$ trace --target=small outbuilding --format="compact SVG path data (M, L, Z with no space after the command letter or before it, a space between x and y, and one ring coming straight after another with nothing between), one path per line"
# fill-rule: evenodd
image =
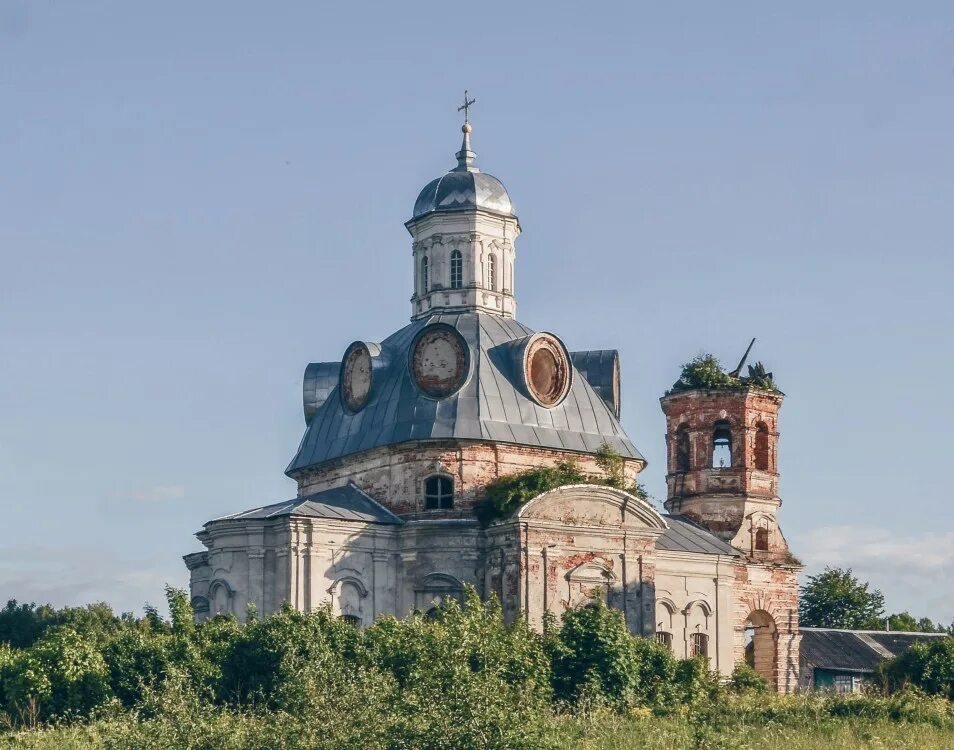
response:
M946 633L937 633L801 628L800 674L799 687L801 691L826 690L842 693L860 692L864 683L872 679L882 661L895 657L914 644L931 641L938 638L948 637Z

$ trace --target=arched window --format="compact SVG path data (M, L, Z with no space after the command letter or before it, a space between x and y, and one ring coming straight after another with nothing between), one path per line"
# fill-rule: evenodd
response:
M699 632L691 634L690 651L690 657L708 657L708 636L704 633L697 633Z
M675 470L678 472L685 472L690 470L690 439L688 425L682 424L677 428L675 439Z
M756 426L755 447L755 468L761 470L769 470L770 463L769 454L769 435L768 426L763 422L758 422Z
M452 289L458 289L462 288L462 255L460 251L454 250L451 255L450 284Z
M672 633L663 631L657 631L655 634L655 640L660 643L667 647L668 649L672 650L672 642L673 638Z
M425 255L421 261L421 279L422 293L426 294L429 287L429 276L428 259Z
M424 483L425 505L425 509L429 510L448 509L453 509L453 482L452 478L442 475L436 475L427 478Z
M360 628L362 624L361 618L359 616L350 614L346 614L339 617L342 621L356 628Z
M769 531L765 528L757 528L755 535L755 549L758 551L768 551L769 547Z
M712 468L730 468L732 465L732 448L731 429L729 423L723 419L714 424L713 441Z
M496 272L496 259L494 254L490 254L488 257L487 266L487 287L492 291L497 291Z

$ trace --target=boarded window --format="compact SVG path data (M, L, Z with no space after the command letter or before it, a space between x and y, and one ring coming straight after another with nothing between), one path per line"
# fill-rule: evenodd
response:
M690 439L688 425L683 424L677 429L675 439L675 470L678 472L685 472L690 470Z
M673 638L672 633L663 631L656 631L655 638L658 643L665 645L668 649L672 650L672 646Z
M732 442L731 429L729 423L723 419L714 424L713 439L712 468L730 468L732 465Z
M755 535L755 549L758 551L767 551L769 548L769 531L765 528L757 528Z
M436 475L427 478L424 483L425 495L425 509L430 510L449 509L453 508L453 480L449 477L441 475Z
M452 289L460 289L462 286L462 255L460 251L454 250L451 255L451 272L450 283Z
M691 635L690 648L690 657L708 657L708 636L703 633L694 633Z
M770 466L769 447L769 434L768 427L763 421L756 424L755 449L755 465L758 470L769 470Z

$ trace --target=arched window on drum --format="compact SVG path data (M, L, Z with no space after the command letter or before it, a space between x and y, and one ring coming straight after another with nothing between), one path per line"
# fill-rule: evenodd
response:
M496 258L494 254L489 254L487 262L487 288L492 291L497 291L497 271Z
M454 483L451 477L444 475L433 475L425 479L424 484L424 504L425 510L448 510L453 508L454 500Z
M451 255L450 276L450 283L451 289L462 289L462 270L463 266L462 255L460 251L454 250Z

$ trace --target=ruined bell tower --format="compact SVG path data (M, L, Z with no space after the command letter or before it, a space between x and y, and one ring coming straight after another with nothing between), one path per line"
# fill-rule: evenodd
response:
M681 378L660 401L667 423L667 496L665 507L670 513L688 515L753 560L768 562L785 562L791 556L778 524L777 515L780 506L778 462L778 413L784 396L760 364L749 368L749 377L723 372L714 358L699 357L686 367Z

